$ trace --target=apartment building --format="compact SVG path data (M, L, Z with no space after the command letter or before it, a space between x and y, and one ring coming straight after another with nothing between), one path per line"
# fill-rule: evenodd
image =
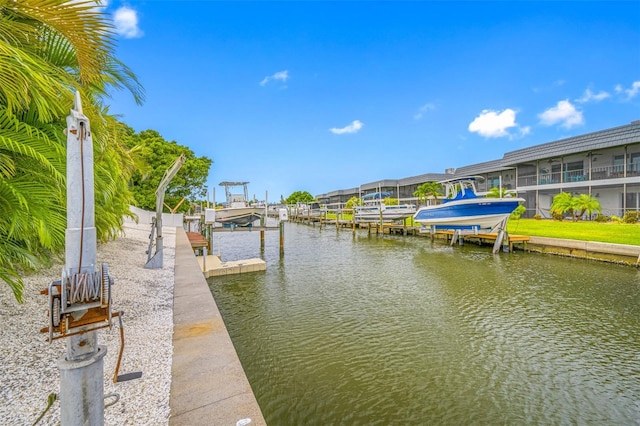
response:
M499 186L512 190L526 200L527 218L537 214L550 218L549 210L554 196L561 192L570 192L574 194L590 194L599 200L605 215L623 216L626 211L640 211L640 119L627 125L542 144L505 153L500 159L447 170L443 173L430 173L394 180L389 179L363 184L359 187L316 195L321 204L343 203L353 196L360 196L379 191L389 192L395 198L410 199L418 186L425 182L438 181L454 177L471 176L481 176L485 179L479 184L478 191L482 193Z

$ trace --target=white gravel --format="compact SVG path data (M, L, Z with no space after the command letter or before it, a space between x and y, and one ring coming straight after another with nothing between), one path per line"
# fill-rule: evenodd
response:
M97 263L108 263L110 276L116 280L112 290L112 311L124 311L125 346L119 374L142 371L141 379L116 384L112 383L120 342L117 317L112 328L98 331L98 344L107 346L108 351L104 359L104 394L118 393L120 401L105 409L105 425L168 425L170 411L169 404L171 373L173 320L173 296L175 249L175 228L164 227L164 267L160 269L144 269L151 226L126 222L125 235L112 242L98 246ZM39 294L53 280L60 279L62 264L25 278L25 303L19 306L8 286L0 280L0 423L8 425L32 425L45 408L49 393L59 393L60 379L57 362L66 352L66 342L62 338L50 344L44 341L48 334L40 333L40 329L47 326L47 297ZM60 421L60 402L56 401L38 425L58 425Z

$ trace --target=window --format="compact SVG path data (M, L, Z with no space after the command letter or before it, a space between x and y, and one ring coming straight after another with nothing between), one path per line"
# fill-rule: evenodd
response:
M564 163L564 171L579 171L583 170L583 161L577 161L575 162Z

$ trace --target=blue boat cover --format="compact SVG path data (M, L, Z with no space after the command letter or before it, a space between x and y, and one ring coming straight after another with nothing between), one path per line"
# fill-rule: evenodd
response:
M367 194L362 197L363 200L374 200L387 198L391 196L392 195L388 192L377 192L373 193Z

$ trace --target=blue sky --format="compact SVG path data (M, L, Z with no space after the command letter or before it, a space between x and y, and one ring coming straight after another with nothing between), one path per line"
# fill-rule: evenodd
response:
M225 198L220 181L249 181L250 196L276 201L299 189L315 195L383 179L398 179L502 158L504 152L627 124L640 118L640 2L502 2L375 2L371 1L327 2L114 1L105 5L118 31L117 57L132 69L146 90L146 103L138 107L126 92L116 93L106 102L114 114L137 131L156 129L164 138L189 147L198 155L213 159L208 181L219 202Z

